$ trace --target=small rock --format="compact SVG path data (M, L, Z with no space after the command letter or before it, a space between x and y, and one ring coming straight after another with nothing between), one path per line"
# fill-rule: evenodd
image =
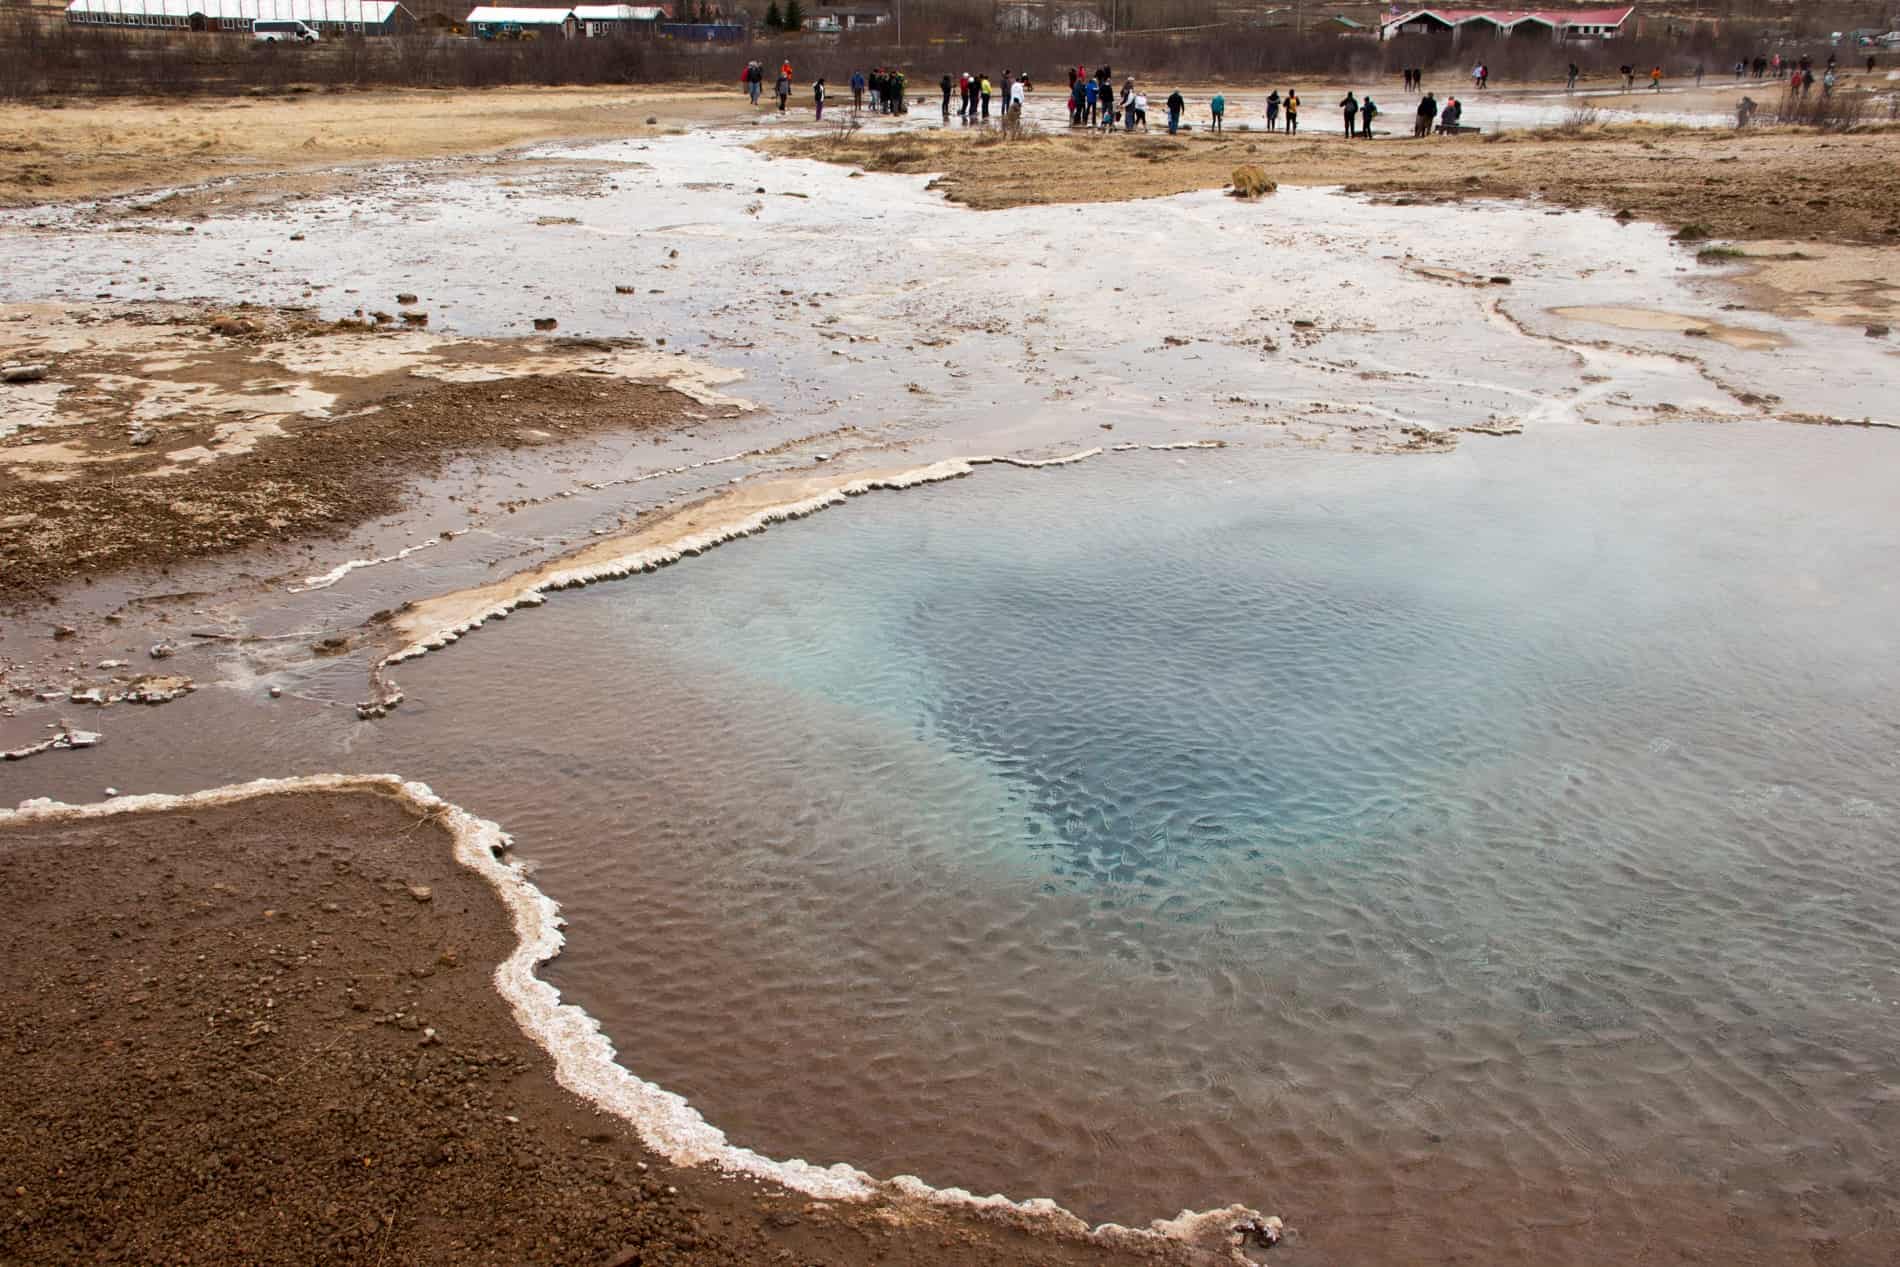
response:
M1865 335L1870 338L1883 338L1890 334L1890 326L1883 324L1870 324L1865 327Z
M149 446L154 440L153 434L148 430L141 427L136 427L128 434L128 443L135 447L142 447Z
M420 327L429 324L429 314L425 312L405 312L401 314L402 322L407 325Z
M657 116L648 116L645 121L646 125L651 126L657 125L658 121Z
M558 322L556 318L548 317L538 317L533 319L533 327L538 331L550 331L557 328Z
M636 287L629 285L617 285L614 287L616 294L628 295L636 293Z
M668 258L671 259L677 259L679 256L679 252L677 248L669 249Z
M404 292L396 295L396 302L400 305L413 305L419 302L417 294Z
M177 650L174 644L162 642L152 646L149 650L150 658L160 660L172 657Z
M306 236L303 232L300 232L291 234L289 240L292 241L304 241Z
M77 635L77 630L73 627L69 625L57 625L53 631L53 637L57 640L63 640L72 638Z
M271 686L268 691L270 698L275 699L282 697L282 688L277 686Z
M410 885L407 890L413 899L419 903L427 903L433 900L433 891L431 887L422 885Z
M104 794L108 797L116 797L119 793L117 788L108 786L104 790Z
M0 368L0 381L18 384L37 382L45 379L50 372L50 365L43 363L11 364Z
M378 310L370 313L369 316L372 323L380 325L392 322L395 318L390 314L386 312Z
M1512 285L1512 279L1508 276L1502 275L1493 275L1489 280L1491 285Z

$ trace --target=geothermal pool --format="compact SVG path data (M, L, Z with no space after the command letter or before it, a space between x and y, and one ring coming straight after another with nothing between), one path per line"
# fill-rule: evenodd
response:
M1059 1200L1091 1216L1130 1220L1234 1198L1298 1211L1315 1262L1443 1243L1536 1261L1626 1261L1631 1242L1717 1247L1894 1237L1893 1139L1900 1138L1900 949L1894 939L1899 598L1890 481L1862 464L1879 435L1700 428L1570 434L1548 445L1497 444L1443 461L1220 453L1118 455L1093 468L1001 474L864 502L640 581L570 595L406 672L430 713L397 717L391 730L422 739L446 713L469 738L457 786L518 829L574 927L552 979L607 1024L629 1066L689 1097L739 1141L769 1152ZM483 794L535 772L531 796Z
M1423 459L1292 451L1136 452L868 497L659 573L565 594L402 669L409 703L340 744L331 722L272 723L253 699L214 691L167 709L195 738L182 760L160 727L120 728L82 777L164 765L180 783L330 768L424 772L440 793L506 825L571 924L551 980L602 1021L628 1067L685 1096L745 1147L989 1191L1052 1196L1087 1216L1129 1221L1235 1199L1286 1212L1301 1235L1288 1261L1341 1264L1463 1251L1487 1261L1626 1262L1632 1244L1750 1257L1826 1244L1893 1248L1900 1107L1900 950L1894 938L1899 594L1889 562L1900 543L1879 431L1688 424L1487 441Z
M477 502L548 492L541 507L464 522L436 504L364 529L308 565L209 581L172 625L282 635L283 642L192 646L177 660L204 688L162 709L97 713L105 744L0 769L0 801L211 787L251 777L392 769L507 827L569 919L568 948L548 976L603 1023L629 1069L685 1096L744 1147L1065 1205L1124 1223L1237 1200L1285 1215L1297 1234L1273 1256L1291 1263L1712 1261L1890 1263L1900 1249L1900 949L1893 938L1899 698L1892 434L1766 419L1894 420L1886 343L1731 307L1717 277L1657 228L1521 206L1387 207L1316 189L1242 206L1211 192L1117 208L1038 207L978 216L940 203L922 181L763 159L727 133L548 151L544 177L394 168L373 188L163 234L99 234L66 213L0 218L0 263L68 251L59 276L0 270L0 299L131 292L134 276L183 294L316 304L329 314L409 287L457 334L508 334L545 311L578 336L640 333L740 370L759 414L665 447L565 449L556 470L472 476ZM281 654L405 600L486 580L738 475L1215 438L1225 449L1127 452L868 497L653 574L570 592L397 670L408 700L380 723L354 721L366 661ZM305 574L437 536L469 528L436 548L293 594ZM1391 455L1408 428L1479 427L1446 453ZM64 702L7 720L34 735Z

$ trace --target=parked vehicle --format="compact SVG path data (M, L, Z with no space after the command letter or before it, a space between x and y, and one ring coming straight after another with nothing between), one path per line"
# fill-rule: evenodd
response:
M265 43L288 42L314 43L320 39L319 33L301 20L289 19L259 19L253 23L254 40Z

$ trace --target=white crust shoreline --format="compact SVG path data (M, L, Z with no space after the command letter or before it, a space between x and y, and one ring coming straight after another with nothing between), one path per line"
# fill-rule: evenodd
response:
M388 675L390 667L449 645L493 619L500 619L521 608L545 604L547 593L654 570L725 543L763 531L772 524L803 518L874 490L898 490L965 477L983 465L1005 465L1029 469L1064 466L1098 457L1109 451L1096 446L1058 457L1038 459L990 455L946 459L907 468L847 474L768 479L747 483L700 504L686 507L644 528L589 544L585 548L489 584L428 598L399 613L390 624L406 641L375 664L370 673L373 696L357 705L359 718L381 717L402 702L403 692ZM1113 452L1223 448L1222 440L1202 440L1168 443L1115 445Z
M436 796L427 785L390 774L321 774L235 784L184 795L146 794L75 806L40 797L0 813L0 827L216 807L285 794L370 793L388 796L443 827L453 839L455 860L485 878L513 916L516 948L496 969L492 980L526 1035L551 1055L558 1084L631 1124L647 1147L679 1165L708 1165L761 1179L821 1200L863 1201L875 1198L978 1210L987 1216L1108 1246L1140 1247L1168 1243L1204 1251L1213 1260L1246 1265L1235 1229L1262 1216L1239 1204L1202 1212L1187 1211L1139 1230L1109 1223L1093 1227L1045 1197L1015 1202L1001 1195L980 1197L958 1188L938 1189L909 1174L882 1181L843 1163L824 1168L799 1159L779 1161L733 1144L682 1097L643 1080L617 1062L615 1050L595 1019L579 1007L563 1003L556 989L536 975L539 965L558 956L565 942L558 904L534 885L521 865L504 857L512 841L496 823L478 817Z

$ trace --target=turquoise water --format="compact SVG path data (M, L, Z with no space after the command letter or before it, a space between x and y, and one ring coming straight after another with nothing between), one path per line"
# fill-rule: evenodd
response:
M1900 952L1894 945L1896 523L1878 435L1733 427L1569 434L1412 458L1238 452L1124 455L1066 471L986 473L954 485L872 498L654 576L573 595L405 675L421 700L546 664L581 757L537 806L501 807L574 922L560 986L604 1019L631 1067L687 1094L739 1141L772 1152L1065 1201L1096 1216L1134 1219L1234 1198L1292 1214L1309 1261L1455 1244L1554 1261L1628 1261L1575 1229L1608 1218L1649 1237L1752 1254L1822 1242L1892 1247ZM497 769L534 761L498 738Z
M569 918L569 948L549 975L601 1019L630 1067L689 1098L744 1146L988 1191L1052 1196L1093 1217L1133 1221L1236 1199L1285 1214L1299 1234L1274 1257L1296 1263L1669 1261L1890 1263L1900 1256L1900 784L1900 543L1890 435L1813 427L1555 428L1427 457L1272 451L1139 453L869 497L651 575L568 593L402 669L405 707L354 737L344 765L425 773L441 793L507 825ZM254 730L195 747L230 769L336 768L339 756ZM112 761L152 759L115 734Z

